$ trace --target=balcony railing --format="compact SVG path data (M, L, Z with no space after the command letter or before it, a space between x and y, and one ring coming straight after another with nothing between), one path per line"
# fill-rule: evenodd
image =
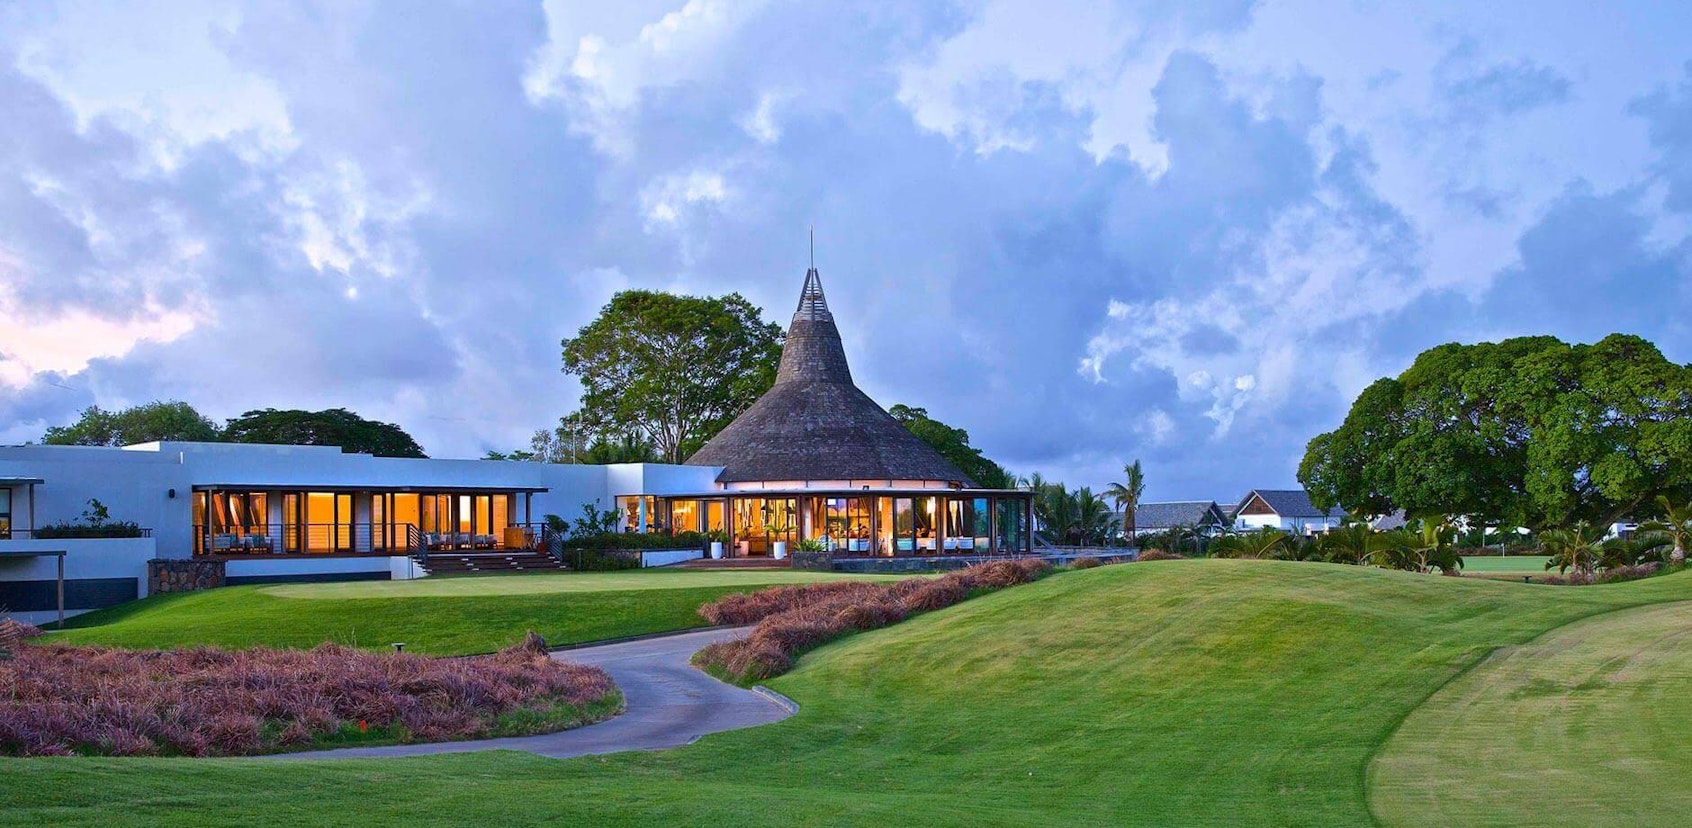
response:
M432 552L468 552L536 549L541 546L542 524L512 524L496 532L424 532L411 523L343 522L339 523L279 523L227 526L195 525L195 554L234 555L299 554L398 554L425 557Z
M68 530L59 528L19 529L15 528L0 530L0 541L9 540L116 539L139 538L151 538L154 531L150 528L115 530L107 532L87 527L74 527Z

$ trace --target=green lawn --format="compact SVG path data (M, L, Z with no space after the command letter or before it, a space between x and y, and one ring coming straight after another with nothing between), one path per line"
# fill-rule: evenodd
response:
M1692 810L1692 788L1683 783L1692 760L1692 717L1686 716L1685 703L1692 686L1692 603L1670 603L1612 613L1558 628L1528 644L1503 650L1436 694L1409 717L1384 748L1371 771L1375 810L1386 824L1587 825L1683 824Z
M1467 573L1492 573L1496 572L1534 574L1545 574L1544 564L1548 560L1547 556L1477 556L1465 556L1463 571Z
M1199 559L1124 565L1061 574L823 647L770 685L803 705L798 715L777 725L710 736L691 746L665 752L555 761L511 753L340 763L249 760L0 760L0 822L23 825L369 824L816 825L1371 825L1371 765L1397 729L1424 702L1500 648L1523 645L1562 625L1630 606L1692 600L1692 574L1593 587L1548 587L1308 563ZM1625 797L1632 808L1613 824L1679 821L1684 802L1596 778L1582 795ZM1589 753L1643 751L1642 761L1679 761L1683 747L1646 736L1612 743L1603 729L1590 733ZM1518 802L1476 796L1460 814L1408 813L1424 825L1508 819ZM1417 784L1489 786L1489 774L1435 763ZM1556 814L1568 786L1547 782L1533 815ZM1472 727L1496 729L1493 739L1508 739L1518 720L1502 715Z
M722 595L775 583L831 579L851 576L784 571L643 571L612 573L573 573L435 578L413 581L247 586L157 596L69 619L66 630L51 637L69 643L143 647L169 647L190 645L310 647L327 640L366 648L386 648L393 642L405 642L409 650L441 655L489 652L518 642L527 630L533 629L556 645L704 626L696 608Z

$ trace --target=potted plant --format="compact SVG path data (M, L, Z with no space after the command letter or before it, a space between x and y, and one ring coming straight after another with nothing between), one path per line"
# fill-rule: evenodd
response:
M724 555L724 546L727 536L725 532L719 530L709 533L710 540L709 547L709 554L712 559L721 559Z

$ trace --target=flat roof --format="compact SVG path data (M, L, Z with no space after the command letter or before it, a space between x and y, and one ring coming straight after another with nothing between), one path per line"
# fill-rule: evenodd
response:
M783 497L814 496L837 497L890 496L991 496L1014 495L1032 496L1032 492L1021 489L992 489L968 488L960 489L931 487L927 488L859 488L759 489L721 490L699 493L620 495L625 496L650 496L668 499L710 499L730 497Z
M68 553L64 550L0 550L0 557L32 557L47 556L64 557Z
M0 486L44 484L45 480L41 478L33 477L5 476L0 476Z
M443 485L338 484L271 483L227 483L193 484L192 491L295 491L318 492L367 492L410 493L507 493L511 492L534 493L550 491L549 487L516 485L461 486Z

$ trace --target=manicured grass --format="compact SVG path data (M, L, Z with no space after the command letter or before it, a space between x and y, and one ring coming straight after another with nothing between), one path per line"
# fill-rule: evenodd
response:
M1692 603L1672 603L1607 614L1558 628L1524 646L1503 650L1440 691L1416 710L1386 745L1371 770L1373 804L1382 821L1390 825L1684 825L1692 809L1692 789L1682 783L1692 762L1692 718L1686 715L1685 702L1692 689Z
M447 597L624 591L728 586L753 589L764 585L805 583L840 580L891 580L899 576L870 576L788 570L693 570L654 568L619 572L593 573L542 573L515 575L485 575L434 577L413 581L369 581L279 585L262 588L266 594L284 598L314 599Z
M1541 574L1545 572L1544 565L1548 556L1482 556L1465 556L1463 571L1467 573L1491 573L1496 572Z
M771 726L714 735L684 749L556 762L512 753L392 761L296 762L149 760L13 760L0 762L0 822L19 824L368 824L864 825L1370 825L1369 767L1384 743L1422 702L1498 648L1521 645L1560 625L1628 606L1692 598L1692 574L1593 587L1547 587L1309 563L1199 560L1130 564L1060 574L819 648L770 685L801 703L799 715ZM1558 790L1546 788L1544 813L1558 809ZM1467 783L1484 789L1489 777L1476 773ZM1465 822L1462 813L1426 824Z
M409 651L443 655L490 652L514 644L531 628L556 645L705 626L697 607L723 595L771 583L842 577L792 572L651 572L551 574L430 579L408 582L375 582L231 587L208 591L157 596L69 619L66 632L51 634L48 639L70 643L153 648L195 645L309 647L327 641L368 648L387 648L392 642L405 642Z

